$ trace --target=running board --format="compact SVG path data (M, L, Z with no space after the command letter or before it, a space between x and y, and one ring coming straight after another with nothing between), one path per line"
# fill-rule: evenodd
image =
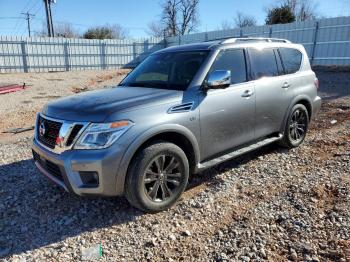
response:
M280 134L276 137L271 137L250 145L221 156L217 158L207 161L203 163L199 163L197 166L198 170L200 170L205 169L223 162L241 155L259 148L272 143L281 139L284 135Z

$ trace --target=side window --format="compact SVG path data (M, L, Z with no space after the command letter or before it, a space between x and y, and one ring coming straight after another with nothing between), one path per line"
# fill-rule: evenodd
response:
M243 49L229 49L227 50L221 51L217 56L210 70L210 72L217 70L230 70L231 72L231 84L235 84L245 82L247 81L246 67L244 51Z
M279 50L286 74L289 74L297 72L300 68L301 65L302 55L300 51L292 48L279 48Z
M254 79L258 79L262 77L266 77L275 76L279 75L278 69L275 56L274 51L273 49L265 49L259 50L261 49L250 48L249 51L249 55L251 63L252 73L252 75Z

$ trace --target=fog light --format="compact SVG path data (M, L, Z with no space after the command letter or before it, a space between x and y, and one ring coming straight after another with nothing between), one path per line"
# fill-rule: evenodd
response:
M97 172L93 171L80 171L79 173L81 180L83 183L83 187L97 187L99 184L99 177Z

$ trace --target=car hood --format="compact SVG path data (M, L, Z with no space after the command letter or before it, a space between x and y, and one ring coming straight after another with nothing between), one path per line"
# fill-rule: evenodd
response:
M183 92L179 91L140 87L118 87L113 88L86 92L49 102L43 109L43 114L53 118L71 121L92 122L102 122L112 113L124 110L142 108L154 105L166 103L179 99L181 99Z

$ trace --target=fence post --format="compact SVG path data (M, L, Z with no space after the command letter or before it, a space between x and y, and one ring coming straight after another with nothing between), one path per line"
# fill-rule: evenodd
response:
M269 29L269 38L273 37L272 36L272 26L270 26Z
M205 32L205 41L208 41L208 34L209 33Z
M164 47L165 49L167 46L167 39L164 35L164 41L163 39Z
M319 23L317 20L315 23L315 29L313 43L312 50L311 63L312 66L314 62L315 52L316 47L317 43L317 38L319 27Z
M133 42L133 61L137 66L138 62L137 59L137 55L136 42Z
M102 69L106 69L107 68L106 55L106 43L103 41L102 41L100 49L101 54L100 59L101 67Z
M65 65L66 71L69 71L70 69L70 56L69 45L69 41L66 41L64 44L64 51L65 61Z
M243 37L243 30L244 29L240 28L240 37Z
M149 41L147 38L144 42L144 53L148 52L149 48Z
M26 41L21 41L21 48L23 63L23 68L25 73L28 73L28 65L27 56L26 45Z
M181 35L178 35L178 44L181 45Z

